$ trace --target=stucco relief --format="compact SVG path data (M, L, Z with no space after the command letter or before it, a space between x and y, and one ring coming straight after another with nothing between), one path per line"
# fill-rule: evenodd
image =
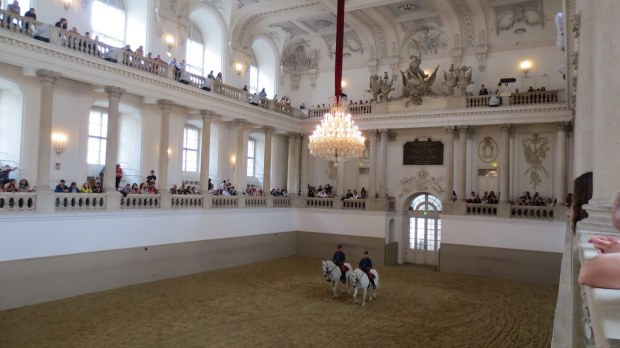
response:
M398 197L408 196L413 192L434 192L438 195L442 195L445 191L440 182L443 181L443 177L437 177L429 176L429 173L423 168L418 171L418 173L414 176L407 177L400 180L401 192Z
M493 162L497 158L498 150L498 146L496 142L493 138L487 136L479 142L478 153L479 158L482 162L489 163Z
M317 69L320 58L320 49L312 49L308 40L301 39L301 40L289 44L283 52L280 65L286 69L297 72L303 72L312 69Z
M525 138L522 142L525 159L528 166L527 170L525 171L525 175L529 175L529 181L535 191L542 182L542 175L544 174L548 179L549 173L543 165L543 161L545 160L547 153L550 148L548 139L540 136L536 132L529 138Z
M448 37L441 31L437 29L425 26L417 30L417 31L407 45L408 54L413 55L420 51L426 55L433 54L437 54L440 49L446 49L448 45Z
M542 5L536 2L530 2L532 3L506 8L496 8L495 19L495 24L496 34L498 35L503 31L507 31L511 30L516 34L522 34L527 31L526 26L532 27L540 25L541 28L544 28L544 14L542 10Z

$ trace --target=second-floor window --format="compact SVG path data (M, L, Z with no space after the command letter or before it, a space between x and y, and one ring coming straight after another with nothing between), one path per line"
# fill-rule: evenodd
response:
M258 93L259 89L258 88L258 70L256 66L251 64L250 69L249 93Z
M191 127L187 127L184 129L183 148L183 171L190 172L198 172L198 145L199 147L198 129Z
M254 176L255 172L254 168L255 164L255 140L249 138L248 143L248 147L247 168L247 176Z
M204 70L204 48L202 35L196 25L192 24L189 37L186 42L186 70L191 73L201 76L203 76Z
M126 17L125 15L124 4L122 0L97 0L93 2L91 18L93 33L92 37L99 36L99 41L117 47L122 47L125 45Z
M105 165L106 150L107 142L107 129L108 113L103 109L92 109L89 116L88 142L87 149L87 163L97 165Z

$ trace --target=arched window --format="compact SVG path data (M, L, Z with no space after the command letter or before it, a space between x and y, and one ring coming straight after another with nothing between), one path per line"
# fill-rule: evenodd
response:
M126 21L125 8L123 0L95 0L92 5L91 22L93 32L93 36L99 36L99 41L113 46L120 47L125 46Z
M276 55L271 43L267 39L260 37L252 43L252 49L256 63L257 73L256 82L257 90L259 91L263 88L265 88L267 95L272 96L278 93L276 89L277 88L276 83L277 79L276 72ZM251 77L250 86L254 81L252 78L252 71L250 76Z
M249 139L248 142L248 146L247 167L247 176L252 177L255 175L255 161L256 151L255 147L256 141L253 139Z
M258 88L258 68L253 64L251 65L250 66L250 71L249 92L251 93L258 93L259 89Z
M198 172L199 134L198 129L191 127L184 127L183 148L183 165L182 169L186 172Z
M408 249L409 261L416 263L436 265L437 261L441 238L441 220L439 215L442 210L442 206L441 201L437 197L427 193L421 193L413 198L411 203L408 208L409 213L409 238Z
M190 27L190 31L189 36L186 43L186 70L191 73L201 76L203 76L204 72L204 42L203 37L198 27L193 23L192 23Z
M88 137L87 154L87 163L95 165L105 165L107 138L107 130L108 114L106 110L101 108L92 108L89 117Z

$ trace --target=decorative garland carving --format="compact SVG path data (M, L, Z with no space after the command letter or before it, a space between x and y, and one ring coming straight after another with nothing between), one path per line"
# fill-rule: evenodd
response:
M513 30L514 34L522 34L526 32L526 29L523 24L532 27L539 25L544 29L544 15L542 6L535 4L531 4L527 6L518 6L506 9L499 13L500 9L496 9L496 17L495 22L496 34L499 35L503 31L507 31L513 29L518 24L522 24Z
M474 47L474 34L473 21L471 11L465 1L461 0L456 0L456 4L463 14L463 18L465 34L465 39L466 47L469 48Z
M398 197L400 198L405 195L407 195L414 191L419 192L426 192L433 191L441 196L445 191L441 184L443 177L437 177L429 176L428 172L423 168L418 171L418 173L414 176L407 177L400 180L400 185L402 186L402 190Z
M348 49L348 52L344 52L343 55L345 58L351 56L351 53L360 53L362 56L364 53L364 48L361 40L355 31L345 34L343 45L344 44L343 48ZM333 59L336 49L336 37L335 33L330 35L324 35L322 36L326 43L329 49L328 54L330 59Z
M388 43L386 39L385 35L381 26L375 21L363 10L356 10L351 13L355 15L369 27L374 34L375 40L379 45L378 54L380 55L376 58L381 58L388 57L389 52L388 47Z
M423 52L426 55L433 54L437 54L439 49L446 49L448 45L448 37L443 31L427 26L422 26L417 28L415 33L410 40L407 47L409 55L417 54L418 50Z
M296 72L301 72L313 69L317 69L320 58L320 49L308 49L311 47L309 41L301 38L299 41L293 43L289 43L283 52L280 65L286 69Z
M541 174L545 174L548 179L549 173L543 165L543 161L546 157L547 152L549 149L549 142L547 138L541 137L535 132L532 137L524 139L522 142L525 159L528 165L529 166L525 172L526 176L529 172L530 178L530 183L535 191L542 182Z

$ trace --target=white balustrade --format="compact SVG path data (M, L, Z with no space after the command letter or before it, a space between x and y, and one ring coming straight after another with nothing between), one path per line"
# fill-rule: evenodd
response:
M488 107L489 105L489 101L491 97L490 95L483 95L481 96L467 96L466 99L466 107L470 108L477 107Z
M58 211L82 211L105 210L106 206L106 195L94 193L55 193L55 209Z
M161 196L158 194L129 194L125 197L121 197L121 203L120 205L121 209L160 209L160 204Z
M203 195L184 195L172 194L171 197L171 207L174 209L198 209L203 207Z
M289 197L272 197L273 205L275 207L291 207L291 198Z
M364 199L346 199L342 201L343 205L343 209L348 209L365 210L366 208L366 200Z
M18 192L12 193L8 192L0 193L0 213L17 213L30 212L34 213L36 206L36 192Z
M554 207L544 206L531 206L511 205L511 218L526 218L531 219L550 220L554 220Z
M267 197L263 196L246 196L245 199L245 206L248 207L267 207Z
M306 207L317 208L326 208L330 209L334 207L334 199L330 198L319 198L307 197L306 200Z
M550 91L543 91L525 92L512 94L510 97L510 105L536 104L557 103L559 102L558 94L560 92L557 90L552 90Z
M484 204L470 203L466 203L466 215L489 216L497 216L498 210L498 206L495 204Z
M238 206L238 196L211 196L212 208L237 208Z

